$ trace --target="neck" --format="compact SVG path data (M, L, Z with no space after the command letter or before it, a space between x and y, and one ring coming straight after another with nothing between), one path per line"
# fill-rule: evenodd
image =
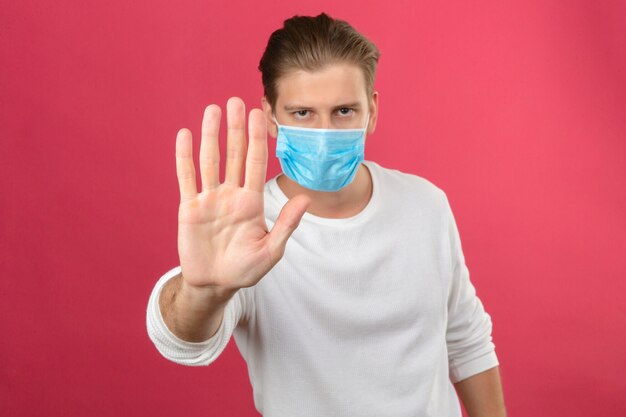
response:
M307 212L318 217L333 218L344 218L351 217L357 214L365 208L370 200L373 189L371 175L368 168L362 163L358 169L353 181L347 186L336 192L324 192L311 190L303 187L283 174L277 178L277 184L289 200L299 194L305 194L311 199L311 203L308 208Z

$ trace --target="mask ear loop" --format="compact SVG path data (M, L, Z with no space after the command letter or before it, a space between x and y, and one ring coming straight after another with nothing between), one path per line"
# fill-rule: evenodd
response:
M278 127L282 126L278 123L278 122L274 113L273 114L273 119L275 123L277 126Z

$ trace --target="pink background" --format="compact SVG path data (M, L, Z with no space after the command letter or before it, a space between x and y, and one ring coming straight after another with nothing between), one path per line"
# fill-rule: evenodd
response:
M262 91L257 65L270 33L292 14L317 14L322 11L347 20L377 44L382 52L376 86L381 95L378 131L368 138L366 158L428 179L447 192L458 223L471 277L492 319L508 409L511 416L625 416L626 326L626 7L623 1L433 2L309 2L301 6L294 2L84 1L3 1L0 17L0 266L3 274L0 290L0 415L7 416L173 416L256 416L245 365L232 341L224 355L212 367L188 368L164 360L149 341L145 328L145 311L150 289L161 274L179 263L176 246L178 193L174 160L174 136L180 127L190 127L197 139L204 106L214 102L224 107L228 96L239 95L251 108L260 106ZM280 172L276 159L271 157L269 177Z

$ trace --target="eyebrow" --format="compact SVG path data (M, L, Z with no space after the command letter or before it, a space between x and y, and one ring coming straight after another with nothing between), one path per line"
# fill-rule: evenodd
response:
M315 108L308 106L296 105L292 104L288 104L284 106L284 110L286 111L303 110L312 110ZM360 103L358 102L355 102L351 103L341 104L333 107L333 109L348 108L360 108Z

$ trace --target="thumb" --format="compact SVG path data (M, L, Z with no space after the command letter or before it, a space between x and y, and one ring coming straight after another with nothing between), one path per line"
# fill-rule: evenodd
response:
M268 236L268 247L272 261L272 266L276 264L282 257L284 253L287 241L299 224L311 201L308 196L302 194L294 197L287 202L282 209L273 227Z

